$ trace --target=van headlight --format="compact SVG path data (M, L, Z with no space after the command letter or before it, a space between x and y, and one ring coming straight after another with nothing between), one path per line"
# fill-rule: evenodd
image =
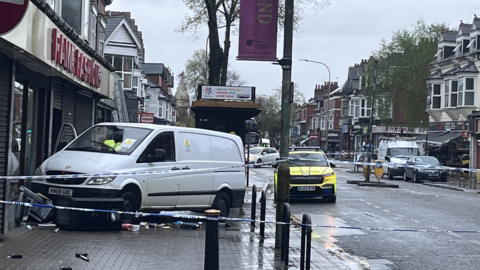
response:
M94 177L87 181L89 182L85 183L88 185L100 185L107 184L113 181L116 177L117 176L107 176L105 177Z
M39 166L35 171L34 174L36 176L42 176L43 174L43 172Z

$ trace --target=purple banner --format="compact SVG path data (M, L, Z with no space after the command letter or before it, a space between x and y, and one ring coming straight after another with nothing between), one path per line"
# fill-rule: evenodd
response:
M276 61L277 33L278 5L278 0L241 0L240 7L239 44L239 50L237 58L239 60L266 61Z

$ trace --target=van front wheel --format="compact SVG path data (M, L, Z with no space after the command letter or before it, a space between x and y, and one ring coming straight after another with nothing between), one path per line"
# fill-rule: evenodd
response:
M119 197L124 199L122 210L128 212L134 212L138 210L137 207L137 200L135 196L132 192L123 192ZM129 222L133 221L135 217L134 215L126 214L127 215L123 215L122 220Z
M224 217L228 217L230 209L231 204L230 202L230 198L227 193L223 192L219 192L221 193L218 193L213 203L212 208L215 209L220 210L220 216Z

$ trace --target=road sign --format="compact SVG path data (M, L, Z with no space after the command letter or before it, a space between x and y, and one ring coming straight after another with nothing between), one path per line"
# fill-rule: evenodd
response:
M154 113L150 113L142 112L140 116L140 123L154 123Z
M29 0L0 0L0 35L4 34L10 31L15 28L22 19L25 13L28 6Z

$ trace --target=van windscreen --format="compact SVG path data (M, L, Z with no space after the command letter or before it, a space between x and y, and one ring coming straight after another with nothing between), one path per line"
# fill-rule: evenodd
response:
M388 148L387 151L387 156L396 157L400 158L401 157L417 156L419 155L419 151L418 148Z
M152 130L150 129L126 126L100 125L96 125L88 130L79 137L74 140L65 150L78 151L97 152L126 155L130 155L145 138L149 135Z

